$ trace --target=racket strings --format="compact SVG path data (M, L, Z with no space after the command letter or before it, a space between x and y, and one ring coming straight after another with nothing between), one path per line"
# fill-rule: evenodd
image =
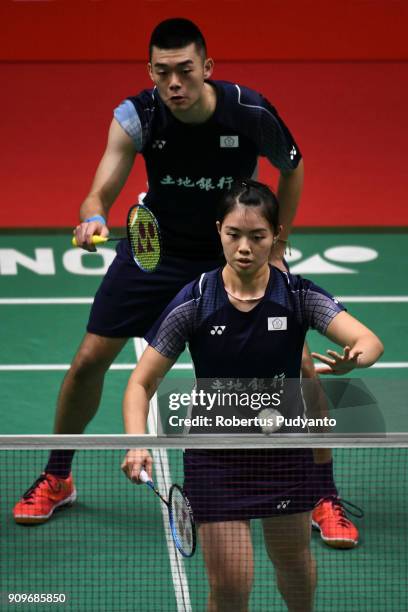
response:
M152 212L142 205L137 205L129 212L127 229L128 231L128 237L134 259L141 269L147 272L153 272L157 267L160 261L161 254L161 250L159 230L157 222Z
M187 553L191 551L194 543L192 517L191 516L191 511L186 500L181 492L178 488L174 488L170 500L170 509L172 514L174 527L176 536L182 549Z

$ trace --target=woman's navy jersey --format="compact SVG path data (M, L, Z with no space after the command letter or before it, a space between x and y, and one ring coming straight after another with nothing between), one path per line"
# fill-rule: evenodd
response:
M265 380L265 391L284 391L279 412L284 407L286 417L302 416L303 408L298 381L300 376L302 352L307 330L313 328L324 334L330 322L344 308L331 296L308 280L281 271L270 265L270 276L264 297L250 312L241 312L232 305L224 288L221 268L202 275L200 279L188 284L172 301L146 337L150 345L167 358L176 359L188 344L198 382L213 389L227 390L255 388L254 380ZM245 412L237 406L240 411L254 414L254 409L250 407ZM288 431L282 427L281 432Z
M137 151L145 158L148 182L148 191L144 201L158 219L165 254L188 259L217 259L221 249L215 226L215 211L222 192L230 188L233 180L237 178L248 178L256 175L259 156L265 156L279 171L288 171L296 168L301 158L299 148L274 107L260 94L248 88L224 81L208 81L216 89L217 101L214 113L206 122L199 124L187 124L176 119L160 98L155 88L146 90L134 97L130 97L115 109L114 117L133 140Z
M198 381L203 378L221 382L230 379L276 379L279 383L288 379L299 380L303 345L307 328L313 328L324 334L333 318L344 309L334 298L310 281L281 271L271 266L270 277L263 299L249 313L238 311L230 302L224 288L221 268L202 275L200 279L188 284L173 300L146 337L150 345L167 358L176 359L188 343ZM321 497L325 496L327 486L314 462L311 449L274 449L271 440L271 448L259 449L221 450L189 449L184 452L185 489L197 522L243 520L310 511ZM295 401L290 408L293 416L302 415L303 407L300 396L295 394ZM243 415L238 405L236 413Z

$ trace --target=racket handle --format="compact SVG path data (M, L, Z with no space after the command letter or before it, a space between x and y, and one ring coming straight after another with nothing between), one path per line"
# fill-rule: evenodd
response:
M102 244L108 241L109 239L108 237L97 235L93 235L92 238L92 244L95 245ZM72 240L72 244L75 248L76 247L78 246L77 241L75 237L73 237Z
M149 477L146 471L142 469L140 472L139 477L139 478L142 482L147 484L152 482L151 478Z

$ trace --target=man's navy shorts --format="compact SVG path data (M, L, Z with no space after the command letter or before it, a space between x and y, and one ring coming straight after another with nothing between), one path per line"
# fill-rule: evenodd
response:
M116 251L117 255L108 270L95 296L86 331L105 337L125 338L132 337L144 337L150 328L173 297L188 283L197 278L203 273L222 265L223 259L203 261L188 260L168 256L163 258L158 268L152 274L141 271L133 259L127 240L123 240L118 245Z

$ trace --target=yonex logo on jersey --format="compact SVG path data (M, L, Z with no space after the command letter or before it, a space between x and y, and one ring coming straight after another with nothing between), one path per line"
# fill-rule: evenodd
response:
M218 326L214 325L211 330L210 333L212 335L222 335L222 334L226 328L226 326Z
M268 317L268 331L278 331L287 330L287 317Z
M291 501L292 500L283 500L276 506L278 510L282 509L286 509L289 505Z
M239 146L239 137L238 135L234 136L230 135L231 136L220 136L220 147L223 148L238 148Z
M293 145L292 148L290 152L290 159L293 160L297 153L297 151L295 147Z
M164 147L166 143L166 141L162 140L155 140L152 145L153 150L154 149L157 149L162 150Z

